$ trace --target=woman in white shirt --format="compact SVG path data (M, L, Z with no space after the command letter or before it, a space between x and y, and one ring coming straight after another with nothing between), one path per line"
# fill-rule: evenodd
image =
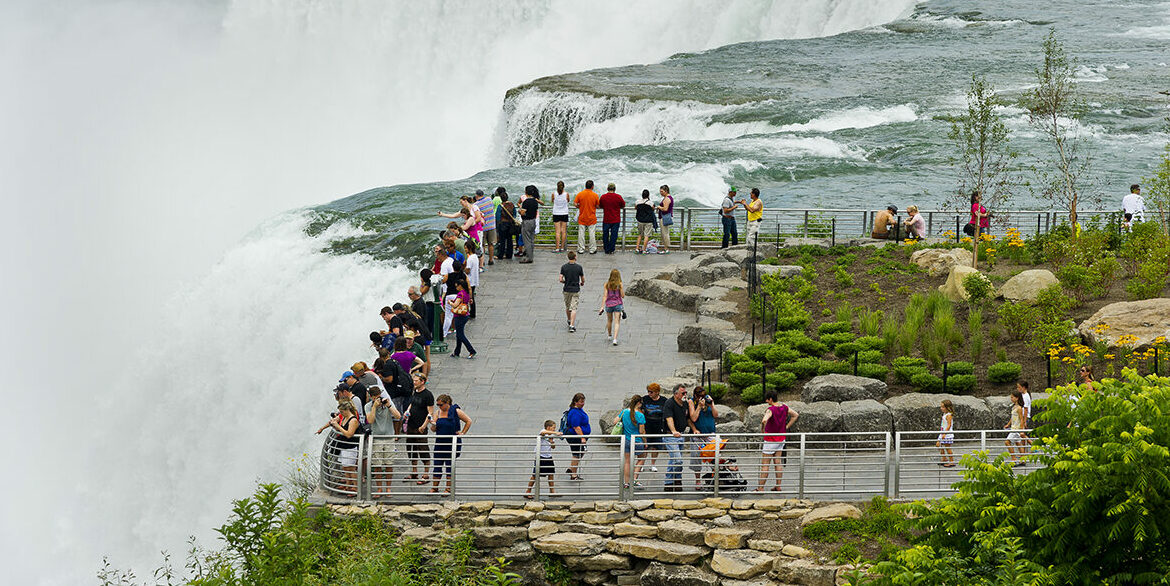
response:
M569 218L569 196L565 189L564 181L558 181L556 191L552 197L552 206L553 222L555 230L555 248L554 252L563 252L566 250L567 234L567 226Z
M917 206L911 205L906 209L909 216L903 223L905 227L907 239L921 239L925 237L926 228L924 219L918 210Z

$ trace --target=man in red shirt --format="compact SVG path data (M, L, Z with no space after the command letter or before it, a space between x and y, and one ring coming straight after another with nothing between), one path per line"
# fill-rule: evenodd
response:
M624 198L615 192L616 184L610 183L607 187L607 192L600 197L600 206L603 211L603 246L605 254L611 254L615 252L622 215L621 209L625 207Z
M599 196L593 189L594 183L591 179L585 182L585 189L575 196L574 205L578 210L578 254L586 253L585 240L588 232L589 252L594 255L597 251L596 238L596 211L599 201Z

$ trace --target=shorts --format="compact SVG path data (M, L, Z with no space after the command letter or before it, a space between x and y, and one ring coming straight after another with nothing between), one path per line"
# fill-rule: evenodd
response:
M564 299L566 310L571 312L575 312L578 310L579 302L579 292L563 292Z
M412 433L408 432L408 436L406 440L407 446L407 451L411 459L420 460L426 460L430 458L430 451L426 434L420 433Z
M540 457L538 464L534 463L533 474L546 475L552 476L555 472L555 463L553 459Z
M644 440L646 445L646 449L662 449L663 443L663 437L645 437ZM647 430L647 433L652 433L656 434L661 433L665 433L665 430L661 431L653 431Z
M1007 437L1007 441L1022 441L1023 439L1021 432L1011 432Z
M552 216L552 220L554 223L561 222L567 223L569 220L568 214L561 215L555 214Z
M484 246L494 246L497 242L497 229L492 229L490 230L484 230L482 234L483 242Z
M639 237L649 238L653 233L653 224L648 222L642 223L640 222L638 225L638 233Z
M579 459L583 455L586 450L585 441L580 438L566 437L565 440L573 456Z
M954 434L943 434L938 437L938 441L940 445L946 445L948 446L953 444L954 438Z
M777 442L765 441L762 446L762 453L766 455L773 455L782 451L786 442L782 441Z
M381 439L372 441L371 461L371 465L377 467L391 467L397 453L396 443L394 439L387 438Z
M639 457L646 451L647 447L646 442L642 440L645 438L640 438L638 441L634 442L634 454ZM623 446L622 454L627 454L630 452L631 442L630 436L626 436L626 441Z
M400 397L392 397L391 402L395 408L400 414L405 412L408 401L408 397L404 396Z
M350 448L341 450L340 449L338 464L343 467L353 467L357 465L358 448Z
M623 311L623 307L622 303L612 307L606 307L605 310L606 313L620 313Z

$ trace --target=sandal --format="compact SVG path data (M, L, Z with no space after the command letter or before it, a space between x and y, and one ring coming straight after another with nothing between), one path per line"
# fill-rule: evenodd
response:
M531 500L534 498L533 495L529 494L526 493L524 496L525 499Z

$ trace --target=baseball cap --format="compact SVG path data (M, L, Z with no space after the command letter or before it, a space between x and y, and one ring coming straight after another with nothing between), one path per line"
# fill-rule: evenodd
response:
M483 190L482 189L478 189L475 191L475 195L478 196L483 196L484 194Z
M738 191L737 187L735 186L730 186L728 190L729 193L733 193Z
M339 382L345 382L347 378L355 376L353 372L354 371L348 370L342 374L340 379Z
M398 311L405 310L405 306L403 304L399 303L394 303L392 307L393 312L394 311Z

